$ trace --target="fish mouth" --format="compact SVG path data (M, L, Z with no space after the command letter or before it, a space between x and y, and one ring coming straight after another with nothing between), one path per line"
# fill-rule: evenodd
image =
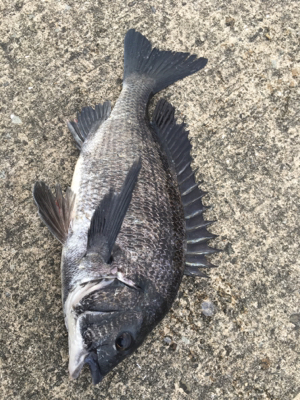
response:
M90 353L87 355L82 355L86 357L78 363L75 368L72 368L72 366L69 366L70 378L72 380L77 379L79 376L84 364L88 364L92 377L92 381L94 385L96 385L101 382L104 376L101 372L100 367L98 363L97 356L95 353Z
M88 364L92 377L92 381L94 385L96 385L101 382L104 376L101 372L97 357L97 354L93 353L88 353L88 355L85 351L80 357L79 361L74 365L74 363L70 364L69 363L69 368L70 380L74 380L78 378L84 365L84 364Z

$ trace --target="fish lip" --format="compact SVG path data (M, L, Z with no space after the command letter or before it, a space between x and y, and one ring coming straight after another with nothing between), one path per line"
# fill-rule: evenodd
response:
M93 385L96 385L101 382L104 376L101 372L101 370L98 361L97 354L93 352L92 352L88 354L84 361L85 363L89 365L90 371L91 372Z
M82 362L78 365L77 365L76 369L72 370L71 371L69 367L69 375L71 380L74 380L78 378L83 367L84 363L84 361Z
M74 357L69 356L69 376L71 380L77 379L79 376L84 365L86 356L88 355L88 352L84 350L81 350L78 355L74 354L76 356Z
M91 352L86 355L86 353L81 355L81 360L77 363L76 368L73 369L70 364L69 367L70 380L74 380L78 378L84 365L84 364L88 364L92 377L92 379L93 385L97 385L99 383L103 380L104 376L101 372L97 357L97 353ZM83 360L82 357L83 357L85 358Z

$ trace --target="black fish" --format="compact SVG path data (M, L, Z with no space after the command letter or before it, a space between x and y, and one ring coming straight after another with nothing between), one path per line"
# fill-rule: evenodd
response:
M165 100L158 101L151 123L147 117L147 106L150 98L156 93L176 81L201 70L208 61L190 54L152 49L150 42L142 35L134 30L128 30L125 39L125 57L123 89L112 113L109 101L94 108L86 107L77 115L78 122L69 122L68 126L80 151L71 187L63 198L60 186L56 187L55 197L43 182L36 182L33 194L41 217L55 237L63 244L62 269L63 301L65 320L69 335L69 370L71 378L77 378L84 364L89 364L94 384L98 383L110 370L142 344L146 336L168 312L176 296L183 274L205 276L199 269L213 267L204 257L217 251L207 246L207 241L215 236L205 229L211 223L203 219L204 207L201 200L205 193L199 190L191 167L190 144L185 124L177 124L174 115L174 108Z

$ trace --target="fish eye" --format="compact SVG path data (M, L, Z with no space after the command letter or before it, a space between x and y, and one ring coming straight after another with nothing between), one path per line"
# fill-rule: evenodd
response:
M128 332L123 332L122 334L118 336L115 342L117 350L119 351L123 351L128 349L130 346L133 340L132 335Z

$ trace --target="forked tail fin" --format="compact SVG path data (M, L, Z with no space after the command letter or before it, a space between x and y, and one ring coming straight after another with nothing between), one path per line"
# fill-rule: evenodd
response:
M153 95L171 84L204 68L208 60L205 58L199 58L195 55L188 53L168 51L161 51L156 48L152 48L150 41L141 34L133 29L130 29L125 36L124 49L124 83L130 75L135 73L141 75L147 76L154 79Z

